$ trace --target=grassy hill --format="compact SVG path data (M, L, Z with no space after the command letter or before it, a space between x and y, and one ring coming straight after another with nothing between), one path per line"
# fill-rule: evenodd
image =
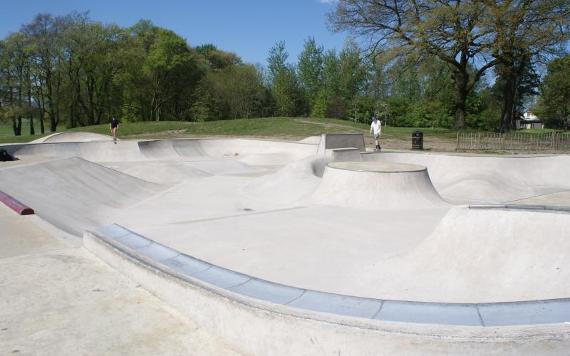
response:
M369 125L344 120L332 119L297 118L262 118L258 119L245 119L199 122L182 122L174 121L121 123L119 130L119 137L129 139L144 138L148 139L154 138L212 137L216 136L274 138L278 139L295 140L324 133L363 133L368 140ZM390 148L408 148L411 135L418 128L386 127L384 131L383 140ZM433 128L422 128L425 142L453 144L456 136L456 130ZM28 142L41 137L41 135L29 136L27 124L23 128L24 136L14 137L10 124L0 124L0 143L21 142ZM77 131L109 134L108 124L90 126L71 129L68 131ZM63 128L60 132L67 131Z

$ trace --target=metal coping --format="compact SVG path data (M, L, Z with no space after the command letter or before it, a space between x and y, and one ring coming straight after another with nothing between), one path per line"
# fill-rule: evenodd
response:
M331 162L326 165L331 169L355 172L376 173L395 173L393 174L402 173L414 173L427 171L426 167L422 165L402 163L382 162L374 161L370 162L366 161L360 162Z
M560 212L570 212L570 206L545 205L527 204L471 204L467 207L470 209L498 209L521 210L547 211Z
M239 295L272 303L315 312L327 313L347 317L352 317L391 322L487 327L565 323L570 322L570 298L511 302L483 303L449 303L421 302L367 298L323 292L284 285L257 278L220 267L187 255L135 233L117 224L111 224L92 232L95 237L103 240L119 250L143 262L168 274L177 276L190 283L197 280Z

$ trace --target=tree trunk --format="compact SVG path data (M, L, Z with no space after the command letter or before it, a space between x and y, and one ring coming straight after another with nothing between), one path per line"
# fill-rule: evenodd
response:
M16 117L15 117L12 119L13 123L13 131L15 136L21 136L22 121L22 117L20 116Z
M515 97L514 84L515 84L513 78L509 77L504 79L506 80L504 91L503 105L502 109L500 127L501 132L506 132L510 130L513 119L513 114Z
M466 74L456 71L454 74L454 86L455 94L454 92L455 115L455 122L454 127L457 129L461 129L465 127L466 106L468 79Z
M40 107L39 112L40 110L40 131L42 135L45 134L44 116L44 113L43 108Z
M34 120L34 115L32 109L32 103L31 84L28 88L28 94L27 92L28 100L29 119L30 121L29 126L30 132L29 130L31 136L35 135Z
M30 123L29 122L30 129L30 135L35 135L34 121L34 117L33 114L30 114L30 119L29 117Z

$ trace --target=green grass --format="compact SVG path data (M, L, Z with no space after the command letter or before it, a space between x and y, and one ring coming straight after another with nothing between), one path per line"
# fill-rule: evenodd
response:
M39 120L35 120L34 125L36 135L29 135L29 120L23 120L22 125L22 136L14 136L13 130L11 122L0 122L0 143L17 143L28 142L37 139L46 135L51 134L47 128L48 123L46 123L46 133L43 135L40 134L40 129Z
M119 137L128 138L154 138L197 136L241 136L264 137L299 138L326 133L347 133L347 132L368 134L370 125L362 123L355 123L350 121L337 119L296 118L262 118L260 119L245 119L199 122L180 122L176 121L158 122L142 122L122 123L119 128ZM19 142L27 142L41 137L42 135L28 136L29 128L26 121L22 127L23 136L14 137L10 123L0 123L0 143ZM384 132L384 137L394 139L409 140L412 133L418 128L396 127L385 127ZM456 137L456 130L436 128L419 128L424 133L424 137L435 137L452 140ZM90 132L109 135L109 129L108 124L75 128L68 131L77 131ZM61 125L60 130L66 131Z

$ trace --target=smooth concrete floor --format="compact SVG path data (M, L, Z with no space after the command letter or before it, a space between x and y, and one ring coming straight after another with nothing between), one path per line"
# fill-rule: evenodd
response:
M45 220L76 233L105 224L116 223L194 256L224 267L283 284L337 293L385 299L448 302L494 302L567 297L570 269L563 262L570 254L565 237L570 235L568 214L506 211L474 212L461 205L435 204L430 208L417 209L413 198L428 187L433 191L425 197L442 202L430 183L451 187L468 198L473 195L498 196L505 186L510 189L501 198L528 198L529 193L548 201L543 192L559 192L549 197L562 202L568 184L561 176L568 157L511 158L507 157L464 157L433 154L387 153L368 155L380 164L403 162L409 164L424 163L437 174L385 180L380 175L355 173L344 180L333 182L325 192L319 191L325 178L320 177L314 164L324 158L315 155L316 149L295 143L219 141L192 141L186 158L175 154L169 141L150 142L143 152L136 141L89 145L87 157L101 159L95 162L75 157L10 167L0 170L1 188L34 207ZM556 173L545 177L528 169L536 163L541 170ZM396 209L386 209L390 202L381 199L404 200ZM333 197L338 194L343 198L327 203L327 195ZM81 145L67 153L84 152ZM358 200L352 194L357 185L360 193ZM43 145L31 150L41 154ZM267 164L278 159L282 166ZM250 152L240 152L242 143Z
M181 317L172 309L136 284L109 267L82 248L69 245L66 241L51 235L35 224L33 216L20 217L0 203L0 354L9 355L239 355L237 351L225 345L223 341L206 332L186 317Z

